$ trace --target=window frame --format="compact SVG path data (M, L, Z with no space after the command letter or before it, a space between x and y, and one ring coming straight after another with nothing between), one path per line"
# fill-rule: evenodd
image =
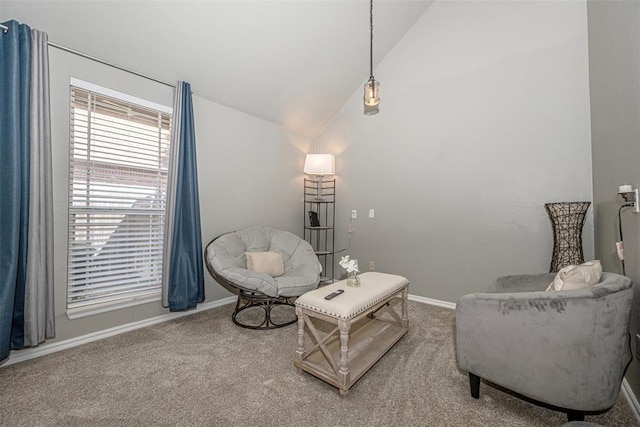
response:
M73 304L71 297L77 294L72 291L72 273L77 273L77 265L72 268L72 241L73 233L79 225L73 214L81 209L73 206L74 200L73 185L78 182L74 180L74 157L74 121L78 119L74 115L74 103L73 92L75 88L100 96L107 97L139 108L155 110L161 118L163 114L169 115L168 122L168 137L163 133L163 123L159 118L158 131L158 143L163 144L166 139L167 156L171 142L171 128L173 124L173 108L134 96L71 77L69 85L69 100L70 104L69 119L69 150L68 161L69 167L67 176L68 182L68 194L67 209L68 231L66 236L67 246L67 274L65 304L68 318L73 319L161 300L161 287L154 287L146 291L141 289L130 294L117 296L117 292L113 292L110 297L97 299L89 303L81 304ZM166 172L162 167L157 168L159 173L168 173L168 164ZM166 205L162 217L162 225L166 214ZM162 252L164 251L164 243L161 243ZM160 281L162 272L162 265L160 271ZM91 164L88 159L85 164ZM158 151L162 151L160 144ZM162 264L162 253L160 259ZM89 213L91 208L87 209Z

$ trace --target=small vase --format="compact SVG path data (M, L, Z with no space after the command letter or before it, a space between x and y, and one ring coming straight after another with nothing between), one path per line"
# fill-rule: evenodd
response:
M359 276L356 274L349 274L347 278L347 286L352 287L358 287L361 285Z

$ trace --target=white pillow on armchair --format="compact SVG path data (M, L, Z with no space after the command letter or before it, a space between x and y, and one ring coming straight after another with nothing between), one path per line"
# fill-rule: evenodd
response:
M595 285L599 282L602 274L602 267L599 260L594 260L578 265L570 265L563 268L556 275L553 282L548 286L547 291L573 290L582 289Z

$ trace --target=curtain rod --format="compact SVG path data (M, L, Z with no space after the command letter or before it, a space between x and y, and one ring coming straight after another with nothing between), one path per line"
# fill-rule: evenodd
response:
M120 70L167 86L174 88L175 85L154 78L146 75L123 67L116 64L111 63L101 59L67 47L53 42L48 41L48 45L55 48L74 54L79 56Z
M47 41L48 45L55 48L65 51L102 64L141 77L164 85L170 87L175 88L175 85L157 79L146 75L123 67L116 64L111 63L101 59L84 53L59 44L53 42ZM0 29L6 34L10 28L0 23Z

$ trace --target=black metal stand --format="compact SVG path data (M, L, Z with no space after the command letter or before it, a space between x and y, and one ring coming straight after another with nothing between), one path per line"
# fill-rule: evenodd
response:
M304 177L304 208L303 212L304 216L304 239L310 243L319 259L322 265L323 276L321 278L321 282L332 283L334 278L334 265L335 243L334 233L335 221L335 191L336 179L323 179L319 177L315 180ZM316 223L307 218L311 216L308 212L313 212Z
M584 259L582 243L582 231L587 211L591 202L561 202L559 203L548 203L544 205L552 224L553 236L554 240L552 257L550 267L550 272L556 272L568 265L584 264Z
M271 317L271 311L274 306L288 306L295 310L295 304L290 300L293 298L277 297L270 297L260 293L247 291L239 289L238 297L235 309L232 315L232 322L238 326L249 329L274 329L284 327L293 324L298 320L293 310L292 320L281 323L274 322ZM254 307L258 307L264 310L264 320L259 324L254 324L242 323L237 319L237 315L243 311Z

